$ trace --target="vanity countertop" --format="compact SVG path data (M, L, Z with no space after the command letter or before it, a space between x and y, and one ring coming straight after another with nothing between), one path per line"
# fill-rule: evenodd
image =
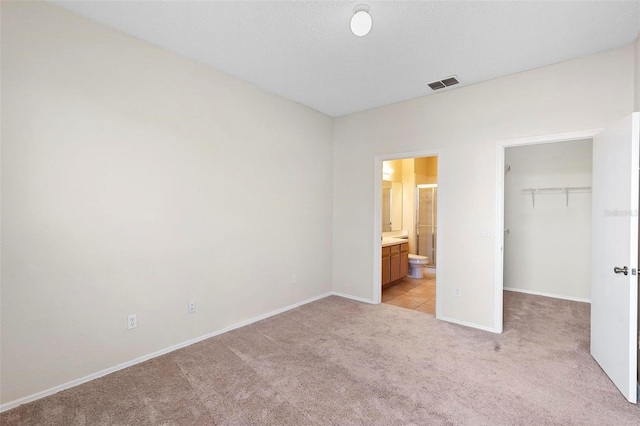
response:
M384 247L405 243L408 243L408 239L396 238L391 237L389 238L383 238L381 246Z

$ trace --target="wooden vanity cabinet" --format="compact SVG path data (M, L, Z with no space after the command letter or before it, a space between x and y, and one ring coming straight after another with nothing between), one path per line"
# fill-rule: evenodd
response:
M390 247L383 247L382 250L382 285L385 285L391 282L390 275Z
M382 247L382 271L381 284L385 285L405 277L408 273L408 243L403 243L384 247Z
M398 280L400 277L400 245L398 244L396 245L390 246L391 250L390 259L390 281L392 282Z
M408 259L408 243L404 243L400 245L400 278L404 277L408 275L409 268Z

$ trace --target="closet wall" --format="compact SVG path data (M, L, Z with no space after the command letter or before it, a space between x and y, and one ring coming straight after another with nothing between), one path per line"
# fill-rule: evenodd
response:
M568 199L563 191L534 191L535 207L530 188L590 187L592 172L592 140L575 141L507 148L504 162L511 167L505 176L505 231L504 258L504 288L513 290L577 300L588 301L590 297L591 227L591 193L587 191L570 191Z

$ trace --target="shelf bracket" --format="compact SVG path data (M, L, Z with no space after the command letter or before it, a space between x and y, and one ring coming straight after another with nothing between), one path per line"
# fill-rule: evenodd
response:
M535 209L535 191L537 191L533 188L530 188L532 200L532 205Z

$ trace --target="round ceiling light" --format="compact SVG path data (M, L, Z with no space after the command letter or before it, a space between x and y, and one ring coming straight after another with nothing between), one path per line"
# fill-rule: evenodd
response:
M354 14L351 19L350 25L352 33L357 36L361 37L367 35L370 31L372 27L372 19L369 13L369 6L364 4L360 4L354 8Z

